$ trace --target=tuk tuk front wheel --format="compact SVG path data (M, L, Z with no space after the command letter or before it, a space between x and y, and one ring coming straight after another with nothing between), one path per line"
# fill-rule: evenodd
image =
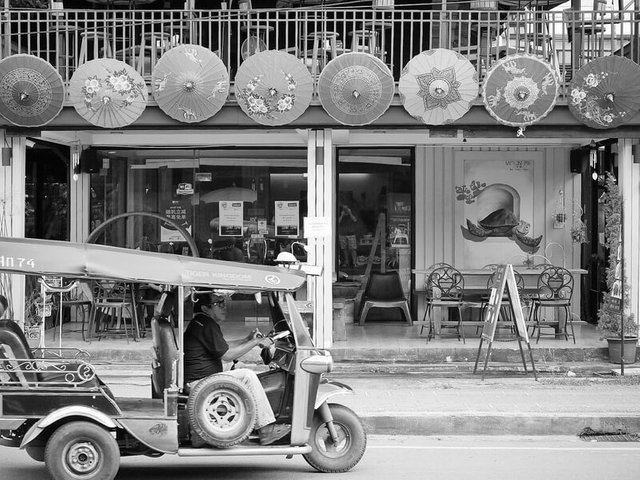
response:
M55 480L113 480L119 468L120 458L119 450L116 440L107 430L93 423L82 421L77 421L65 424L56 430L48 440L45 450L45 463L51 476Z
M312 447L312 452L304 455L304 459L313 467L319 471L327 473L335 473L348 471L358 463L364 454L367 442L365 430L360 419L351 409L339 404L329 404L329 408L333 417L333 424L338 437L335 443L332 438L326 423L316 410L311 430L309 443Z

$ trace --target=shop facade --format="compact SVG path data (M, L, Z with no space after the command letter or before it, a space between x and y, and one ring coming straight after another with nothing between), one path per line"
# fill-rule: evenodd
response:
M550 114L520 135L516 128L497 123L478 98L463 117L448 125L430 126L410 117L396 94L389 108L374 121L350 128L329 116L316 96L303 114L288 125L273 127L260 125L247 116L232 96L215 116L194 124L183 123L167 116L152 99L135 123L119 129L96 128L79 115L69 101L52 121L40 128L19 128L3 120L2 194L6 235L85 241L90 232L111 217L128 212L156 212L181 223L194 237L198 251L194 253L177 234L155 219L130 218L109 228L98 241L114 245L254 263L271 263L283 250L323 269L323 275L309 280L307 298L313 301L314 335L320 347L333 345L333 298L346 295L335 284L356 280L370 268L398 270L416 320L422 320L425 272L432 263L447 262L461 269L480 269L487 265L508 262L528 269L547 262L575 270L585 270L571 305L578 318L590 313L580 305L597 305L599 278L588 260L599 248L597 204L592 203L604 173L615 171L625 197L623 248L631 290L631 312L638 315L640 274L639 234L640 174L634 153L637 142L637 118L616 129L596 130L584 126L570 114L565 98L560 98ZM389 55L398 53L391 70L397 81L402 66L424 47L412 45L422 36L401 32L412 40L402 48L401 42L388 44ZM287 24L291 28L330 20L347 31L354 20L335 20L344 14L321 12L312 19L299 17ZM226 13L196 23L200 42L217 40L212 33ZM239 36L224 61L231 68L242 60ZM575 239L574 230L583 221L591 236L586 243ZM25 285L18 279L12 283L12 297L24 299ZM326 230L310 235L304 220L327 224ZM277 12L256 13L257 22L278 22ZM67 82L73 70L66 63L57 67ZM266 47L276 49L289 35L281 34ZM428 36L444 41L446 32L431 29ZM418 22L412 17L415 25L435 25L440 17ZM13 305L16 318L20 318L24 304ZM170 22L187 23L181 13ZM240 32L245 18L233 21ZM398 29L404 18L399 16L392 23ZM384 318L402 325L402 318ZM313 49L305 44L301 55Z
M329 346L333 341L333 295L348 296L335 285L360 278L370 260L374 271L380 268L381 249L371 252L381 212L384 220L385 269L399 270L407 296L411 298L415 320L421 320L424 275L417 273L442 260L463 269L478 269L488 264L509 262L526 269L547 262L573 269L585 268L583 246L572 237L576 214L572 205L582 205L583 177L589 173L572 171L572 154L584 140L546 139L544 145L505 138L475 144L425 141L424 132L398 128L375 131L330 128L322 130L256 130L251 132L215 129L186 133L180 129L115 134L98 131L48 130L37 136L8 136L13 144L11 166L3 166L5 219L8 234L83 241L99 224L116 215L134 211L158 212L183 224L195 239L200 256L270 264L280 251L292 251L300 260L325 267L323 276L310 280L307 297L314 300L315 317L325 320L314 325L317 342ZM492 204L482 205L470 184L484 184L487 177L500 189L491 196L498 202L515 189L520 203L514 209L529 226L528 238L543 237L538 249L529 249L510 236L474 237L468 225L483 219L488 211L501 210ZM113 224L97 242L192 256L185 241L154 219L131 219ZM637 164L633 160L632 140L618 138L615 164L622 187L627 191L625 237L628 241L629 278L632 283L637 275L637 254L632 250L637 225L630 207L637 201ZM51 164L51 146L70 152L64 166L66 179L47 174L44 165ZM304 232L305 218L327 218L331 234L308 239ZM583 279L572 303L575 315L585 315L581 307L592 293ZM347 230L339 221L344 204L352 208L357 227ZM355 236L355 262L341 251L341 236ZM403 325L402 316L388 315L378 319ZM230 197L216 198L215 190L229 192ZM48 153L31 160L33 149ZM90 142L78 149L77 138ZM29 180L23 184L15 179L22 174ZM15 293L20 295L20 282L14 282ZM13 305L17 316L21 305ZM45 180L34 179L38 172Z

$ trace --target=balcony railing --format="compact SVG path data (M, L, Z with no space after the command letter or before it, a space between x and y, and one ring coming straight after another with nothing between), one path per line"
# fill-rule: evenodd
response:
M605 55L624 55L637 61L639 52L640 11L462 11L346 9L328 10L293 9L289 10L59 10L1 11L0 56L4 57L16 53L28 53L47 59L59 72L67 83L80 63L98 57L113 57L133 65L149 82L156 60L166 51L177 44L192 43L204 46L216 52L228 67L232 82L239 63L256 49L274 49L288 51L302 60L316 76L332 56L351 51L364 51L376 55L386 63L397 81L405 64L418 53L432 48L447 48L465 55L476 67L481 81L493 63L506 55L519 52L540 55L553 64L564 87L569 82L576 70L593 58ZM561 88L562 96L567 88Z

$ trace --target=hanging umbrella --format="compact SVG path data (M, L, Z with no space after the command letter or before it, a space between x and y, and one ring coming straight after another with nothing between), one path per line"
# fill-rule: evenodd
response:
M435 125L450 123L460 118L470 109L472 101L478 97L478 76L476 70L467 58L451 50L439 48L422 52L411 59L403 69L398 86L400 95L404 108L415 118L426 124Z
M78 114L94 125L106 128L119 128L133 123L143 112L147 104L148 92L144 79L129 65L119 60L107 58L100 58L85 63L78 67L70 80L69 91L70 100Z
M43 59L32 55L22 54L17 54L4 58L0 63L0 114L6 119L17 126L28 127L35 127L45 125L55 118L61 110L64 102L65 92L62 78L53 66Z
M640 66L631 60L624 57L614 56L598 57L580 68L576 73L570 84L569 108L574 117L589 127L601 129L616 127L631 119L640 109Z
M553 109L558 95L559 83L555 72L551 64L540 58L533 55L521 54L507 56L496 63L487 74L485 78L482 91L484 104L489 113L500 123L506 125L520 127L520 132L527 126L536 123L542 119Z
M169 116L182 122L190 123L203 121L215 115L226 102L229 91L229 74L224 64L216 54L207 48L196 45L180 45L168 51L160 58L155 67L152 78L152 92L159 107Z
M338 56L329 62L320 74L318 82L318 93L323 107L332 118L345 125L366 125L371 123L381 116L388 108L393 98L395 88L392 74L386 65L378 58L370 54L359 52L352 52Z
M263 51L251 56L241 64L235 78L235 93L237 100L245 114L260 124L272 126L288 124L300 116L310 104L313 92L313 81L310 73L303 63L296 57L285 52L275 51Z
M255 202L257 199L257 193L255 190L238 187L227 187L208 192L204 194L195 194L191 200L192 205L196 205L200 203L213 203L221 201L236 201Z

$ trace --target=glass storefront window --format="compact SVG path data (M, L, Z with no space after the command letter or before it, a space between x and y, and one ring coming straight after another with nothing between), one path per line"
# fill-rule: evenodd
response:
M69 147L48 144L37 142L34 146L27 149L26 158L25 194L25 237L34 238L60 240L69 240L70 225L69 212Z
M109 165L92 175L91 184L92 229L115 214L126 211L156 212L175 221L187 230L194 239L200 256L220 259L264 264L272 262L280 251L293 249L292 242L302 240L302 218L307 215L306 150L236 149L186 150L123 150L98 152L98 165ZM110 228L101 241L109 244L191 255L187 243L180 233L169 225L152 218L137 217Z
M413 215L412 203L413 195L413 150L406 148L338 148L338 181L337 218L338 230L336 250L337 254L339 278L357 277L364 274L369 263L374 271L380 271L384 260L384 270L399 270L406 291L410 277Z

